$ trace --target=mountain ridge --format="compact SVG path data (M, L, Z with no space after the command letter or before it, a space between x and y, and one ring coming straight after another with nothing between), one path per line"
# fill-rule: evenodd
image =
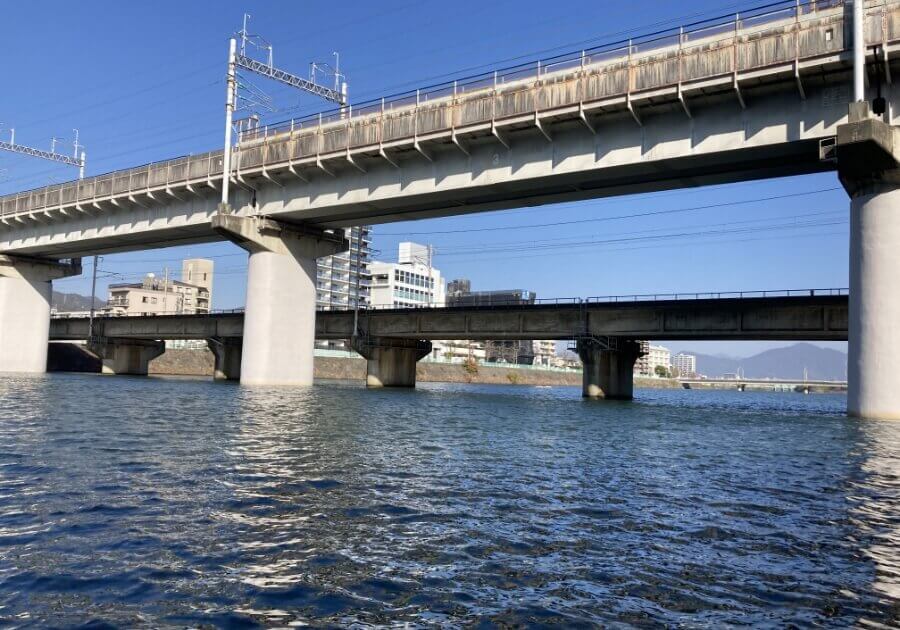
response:
M793 380L801 380L805 378L812 380L846 380L847 353L820 347L810 343L803 342L784 347L770 349L745 358L724 357L707 354L684 351L697 357L697 373L713 378L736 373L740 370L745 378L763 379L778 378Z

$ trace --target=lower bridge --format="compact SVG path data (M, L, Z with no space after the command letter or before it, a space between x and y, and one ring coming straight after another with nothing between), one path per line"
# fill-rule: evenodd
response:
M584 368L584 392L585 397L631 399L633 366L640 354L639 340L796 340L839 341L848 340L848 295L842 290L766 293L725 296L674 296L661 299L601 298L504 305L318 312L315 323L316 337L322 340L349 340L351 347L367 359L367 382L369 386L414 386L416 362L431 352L431 340L525 340L536 339L575 340ZM104 372L146 374L148 361L164 352L163 340L206 339L216 358L216 374L218 378L240 379L244 324L242 311L198 315L168 315L80 318L56 318L51 321L50 338L57 341L87 341L89 349L101 359Z
M847 381L813 380L767 379L725 378L715 379L696 379L684 378L678 380L684 389L734 389L740 391L756 390L763 391L793 391L805 393L816 392L824 392L847 391Z

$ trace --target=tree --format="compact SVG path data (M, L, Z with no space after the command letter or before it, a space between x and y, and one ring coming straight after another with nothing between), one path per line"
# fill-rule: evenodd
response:
M656 375L663 378L668 377L668 370L665 366L661 365L655 365L654 371Z

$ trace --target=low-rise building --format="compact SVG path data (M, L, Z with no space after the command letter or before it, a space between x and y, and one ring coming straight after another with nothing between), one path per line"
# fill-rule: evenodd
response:
M642 354L635 363L634 370L634 375L646 376L650 377L657 376L656 367L660 366L665 369L667 375L669 373L671 361L671 351L666 347L654 345L647 341L640 341L641 350Z
M535 340L532 342L534 358L533 365L552 366L553 362L556 357L556 341L552 340Z
M206 287L190 284L185 282L158 277L151 273L138 283L119 283L109 285L106 311L113 315L201 314L210 312L210 292Z
M486 355L484 342L461 340L437 340L432 342L432 351L430 356L431 360L440 361L447 361L457 363L462 363L466 361L470 358L480 363L484 362Z

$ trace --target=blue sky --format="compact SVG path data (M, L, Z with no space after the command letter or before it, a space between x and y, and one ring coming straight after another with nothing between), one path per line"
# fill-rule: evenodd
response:
M12 3L5 7L5 58L14 62L0 65L0 80L8 87L0 104L0 124L15 127L18 142L49 148L51 136L70 138L77 127L88 154L88 175L221 147L225 60L228 36L239 28L243 12L252 13L252 28L274 44L276 63L304 75L310 61L330 61L332 51L339 51L355 102L459 76L729 12L754 3L695 1L570 2L560 5L517 0L443 2L438 0L367 2L246 2L68 2ZM618 294L720 291L848 286L848 199L833 174L828 174L546 206L477 215L375 226L374 245L382 259L395 259L397 242L410 239L436 246L435 264L447 278L469 277L476 289L528 288L543 298ZM106 256L99 268L118 277L101 275L99 295L108 282L179 267L184 256L207 256L216 259L215 308L229 308L243 305L246 255L232 244L220 243ZM0 154L0 194L73 178L73 169L10 154ZM273 87L261 79L255 83L273 97L281 118L326 109L321 102ZM665 345L745 356L772 344L709 342ZM57 290L90 293L90 272L83 276L54 283Z

